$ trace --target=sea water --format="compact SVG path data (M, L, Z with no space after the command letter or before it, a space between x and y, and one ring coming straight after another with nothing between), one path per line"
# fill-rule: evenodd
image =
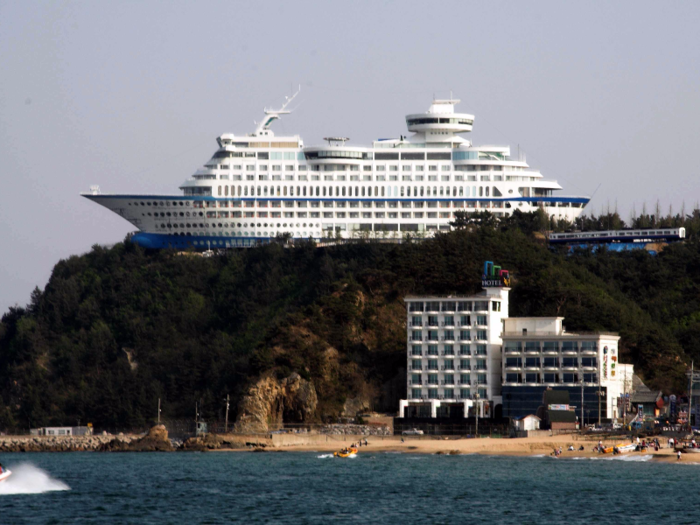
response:
M143 524L194 523L418 523L588 524L633 522L687 524L700 524L700 465L649 461L650 456L630 456L623 460L601 460L542 457L448 456L376 453L367 448L351 459L339 459L323 453L62 453L2 454L1 463L15 472L0 488L0 524L46 523L136 523Z

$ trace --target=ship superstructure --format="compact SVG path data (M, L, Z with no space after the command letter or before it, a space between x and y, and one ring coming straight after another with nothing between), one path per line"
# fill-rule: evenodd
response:
M300 136L276 136L270 128L274 121L286 113L293 96L278 110L265 110L265 118L253 133L242 136L226 133L217 138L218 148L209 161L180 186L181 195L113 195L100 193L97 187L82 195L116 212L140 230L132 240L148 248L182 248L190 246L198 249L251 246L285 234L293 238L372 238L427 237L439 231L448 231L456 211L488 211L499 217L510 215L515 209L528 212L541 208L550 216L571 220L577 217L589 201L588 197L554 195L563 188L556 182L544 180L539 171L531 169L523 158L512 158L509 146L475 146L461 135L472 131L474 115L455 112L456 99L434 100L427 112L407 115L406 122L410 136L377 140L369 147L350 146L346 137L327 137L325 145L305 147Z

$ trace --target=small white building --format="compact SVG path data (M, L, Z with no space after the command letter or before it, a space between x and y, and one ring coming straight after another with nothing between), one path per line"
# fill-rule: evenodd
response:
M407 296L405 300L407 311L407 399L400 401L399 417L465 417L474 416L478 406L479 417L493 417L496 413L496 407L501 404L501 341L502 321L508 314L509 287L494 286L486 288L480 293L472 296Z
M522 431L539 430L541 420L538 416L531 414L525 416L514 418L513 423L516 431Z
M40 436L75 436L92 435L92 426L81 426L79 427L43 427L35 429L30 429L30 434Z

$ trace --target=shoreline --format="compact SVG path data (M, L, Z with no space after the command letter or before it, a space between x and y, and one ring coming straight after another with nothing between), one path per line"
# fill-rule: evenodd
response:
M553 449L562 447L560 458L594 459L620 459L651 455L650 461L658 462L700 463L700 453L683 453L679 462L673 449L668 447L667 438L662 438L660 451L627 452L620 455L602 454L593 451L599 440L606 446L629 443L629 439L621 436L614 438L588 438L575 434L550 435L522 438L498 438L484 437L478 438L426 436L385 436L306 434L272 434L256 435L232 434L210 435L186 441L179 451L232 452L306 452L331 453L366 439L369 445L359 447L358 455L369 453L398 453L415 454L513 456L522 457L553 456ZM19 436L0 436L0 453L55 452L105 452L104 445L116 438L128 444L142 436L132 435L110 436L76 436L54 437ZM566 450L573 445L574 451ZM584 451L578 450L583 445Z

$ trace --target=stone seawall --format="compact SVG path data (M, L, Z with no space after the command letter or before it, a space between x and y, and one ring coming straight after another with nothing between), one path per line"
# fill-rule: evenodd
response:
M116 439L127 444L141 437L136 435L125 435L121 434L117 436L109 435L79 436L0 436L0 452L58 452L81 451L96 451L105 446Z

